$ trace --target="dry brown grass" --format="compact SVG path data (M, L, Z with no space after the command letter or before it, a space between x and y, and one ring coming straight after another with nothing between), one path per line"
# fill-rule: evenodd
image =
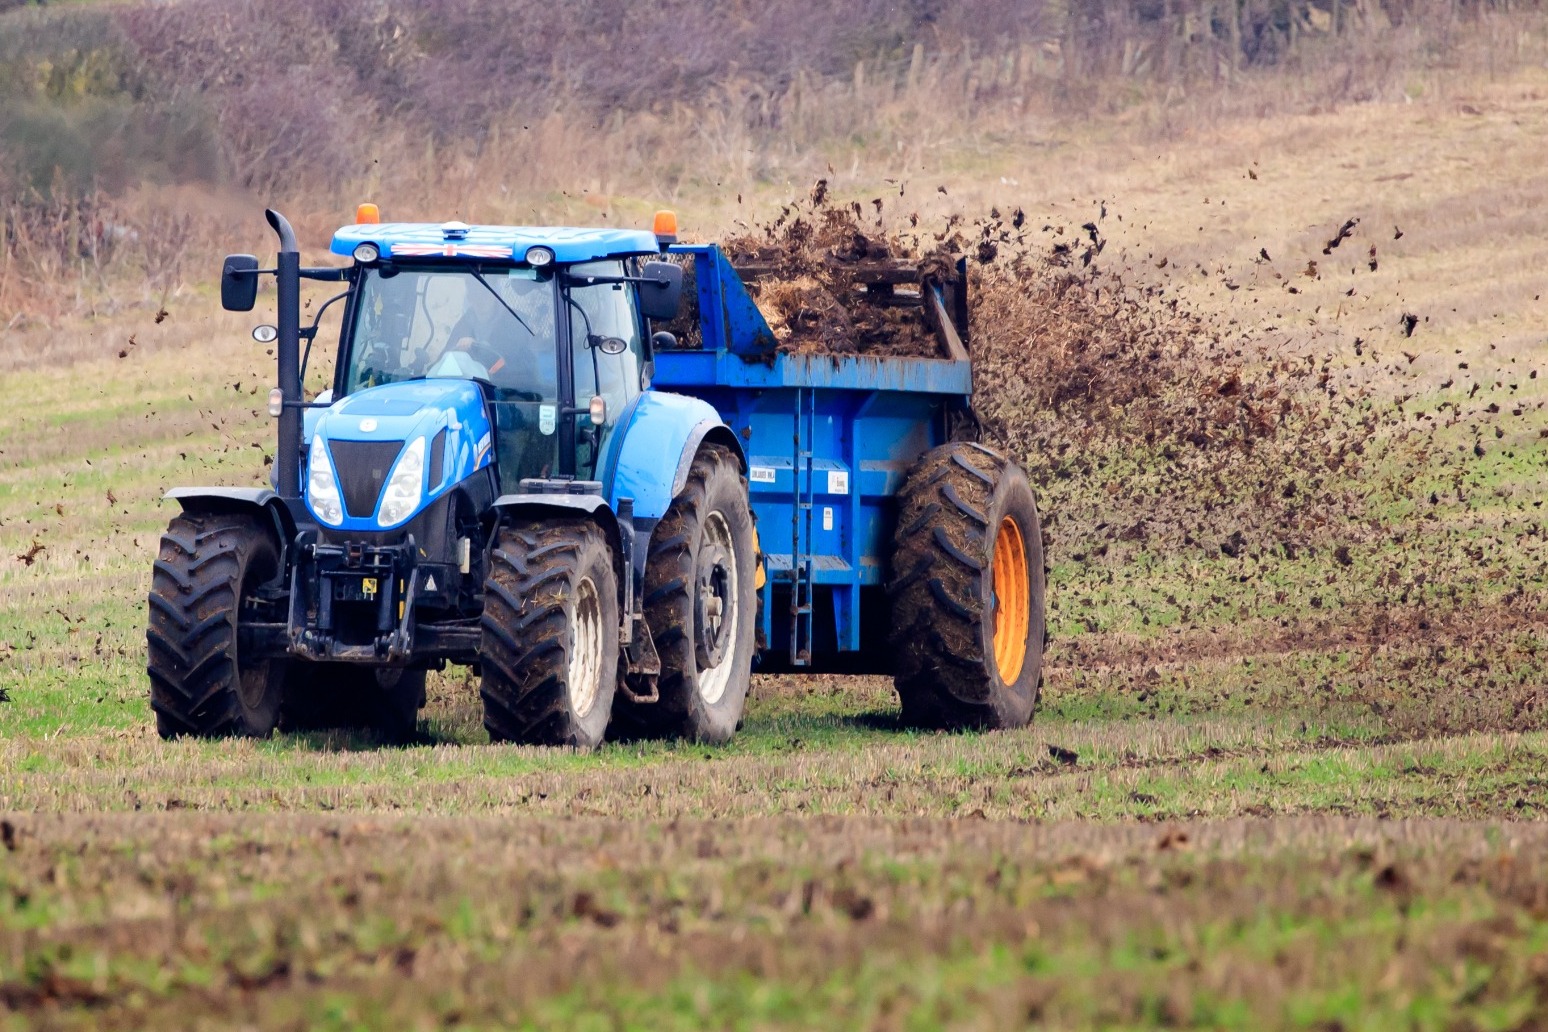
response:
M173 10L143 3L5 16L12 37L0 49L0 94L13 101L11 161L0 172L6 222L0 228L0 322L111 308L123 296L160 300L231 245L268 243L234 217L233 197L279 201L315 242L362 196L375 196L404 218L528 221L637 221L663 201L701 208L700 225L721 225L739 214L739 198L771 197L829 173L836 188L948 175L991 158L1022 156L1093 135L1118 134L1141 148L1258 119L1327 114L1375 103L1468 103L1467 93L1542 63L1548 41L1536 4L1341 4L1337 25L1321 5L1286 0L1243 6L1246 36L1197 3L1018 6L975 1L932 11L774 4L736 16L692 0L595 26L564 8L532 4L517 18L477 0L421 5L389 1L362 19L348 3L243 5L187 0ZM273 92L240 70L275 51L289 54L287 89ZM664 24L697 25L690 48Z

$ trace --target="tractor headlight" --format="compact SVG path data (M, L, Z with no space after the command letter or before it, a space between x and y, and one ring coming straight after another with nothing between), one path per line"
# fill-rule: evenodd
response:
M401 454L386 485L377 521L380 526L389 527L402 522L412 515L419 505L423 494L424 466L426 443L424 437L418 437Z
M322 436L318 434L313 439L309 455L307 493L308 501L313 512L321 521L332 526L339 526L343 521L343 508L330 458Z
M380 253L376 244L369 242L362 242L353 251L353 256L356 261L366 265L378 260Z
M536 268L542 268L552 263L555 257L554 253L549 247L539 246L530 247L525 253L525 261L530 265Z

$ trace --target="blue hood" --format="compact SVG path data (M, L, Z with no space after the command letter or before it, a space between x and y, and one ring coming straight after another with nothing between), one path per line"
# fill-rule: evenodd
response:
M381 385L354 393L323 410L306 410L304 424L305 470L303 474L307 507L322 525L338 530L377 532L399 528L463 479L492 462L492 432L480 387L471 381L456 379L427 379ZM382 518L384 489L393 479L410 448L423 439L418 488L419 500L411 509ZM316 495L312 464L319 439L333 470L332 484L342 501L338 520L323 518L326 507ZM403 484L415 479L406 475Z

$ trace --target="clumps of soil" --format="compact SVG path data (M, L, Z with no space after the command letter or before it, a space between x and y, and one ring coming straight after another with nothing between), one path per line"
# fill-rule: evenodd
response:
M1241 448L1275 433L1296 409L1293 386L1302 369L1283 359L1266 375L1248 372L1243 340L1230 337L1153 284L1132 288L1096 261L1108 245L1099 218L1076 228L1031 221L1021 209L970 220L956 214L933 226L909 214L905 226L894 225L884 200L836 202L819 179L808 201L788 204L772 219L725 240L721 246L749 286L784 352L947 358L912 289L923 277L953 285L966 270L970 304L969 350L975 362L975 407L990 436L1017 447L1065 453L1082 437L1116 428L1150 446L1169 440L1196 449ZM1027 440L1038 413L1051 418L1069 441ZM895 292L865 283L906 268L919 276Z
M947 358L925 320L919 290L921 276L952 283L958 278L955 252L925 253L886 226L881 199L871 201L872 213L857 201L841 205L830 198L825 180L818 180L808 203L786 205L776 218L723 241L721 246L746 283L785 353Z
M1350 325L1326 299L1370 292L1361 263L1337 269L1320 252L1344 243L1375 251L1358 218L1335 223L1303 253L1277 255L1255 245L1206 265L1135 252L1144 242L1096 200L1085 215L1030 216L1022 209L928 219L895 213L881 203L835 203L820 182L812 196L725 243L734 264L744 266L784 352L942 356L916 308L874 306L855 273L885 262L915 265L950 282L962 261L968 288L977 437L1021 463L1035 488L1045 533L1054 664L1069 689L1090 669L1167 709L1199 696L1195 685L1161 693L1157 668L1198 654L1343 650L1365 657L1347 668L1304 665L1286 673L1329 705L1361 698L1394 729L1541 726L1548 712L1531 693L1541 663L1532 633L1501 614L1541 613L1548 533L1541 494L1492 487L1490 473L1500 461L1520 461L1542 437L1542 399L1527 396L1537 371L1513 355L1434 368L1451 357L1405 351L1414 326L1399 297L1387 298L1363 325ZM1412 672L1442 665L1451 671L1446 695Z
M1405 413L1384 407L1339 353L1348 343L1337 333L1297 338L1281 333L1249 332L1216 312L1193 307L1190 294L1148 262L1125 265L1126 256L1107 251L1102 214L1080 227L993 212L966 226L990 261L970 260L976 411L985 440L1018 457L1038 485L1054 526L1049 552L1052 559L1101 564L1142 553L1195 556L1255 568L1265 561L1336 555L1344 568L1376 538L1371 515L1405 491L1404 481L1367 475L1376 468L1417 470L1427 464L1431 442L1410 436Z
M1434 596L1439 568L1465 575L1472 555L1442 509L1471 510L1471 464L1489 452L1483 443L1461 452L1453 439L1471 425L1472 437L1523 406L1493 404L1513 385L1463 365L1440 389L1474 376L1466 405L1445 398L1417 405L1412 355L1397 349L1399 333L1366 340L1331 325L1291 333L1265 321L1249 328L1229 317L1230 306L1197 307L1199 271L1109 245L1109 228L1123 216L1094 201L1088 216L1031 216L1020 208L932 219L896 212L881 200L836 202L820 180L809 196L724 242L786 352L944 357L917 307L879 304L858 279L880 268L909 266L949 283L965 269L971 313L967 345L974 363L974 409L980 438L1018 460L1028 471L1044 509L1050 562L1121 567L1123 558L1146 554L1235 563L1247 579L1266 574L1270 562L1329 567L1328 582L1304 601L1277 589L1283 603L1323 613L1384 600L1404 606ZM1265 250L1247 268L1212 273L1222 291L1274 292L1278 324L1309 324L1312 305L1274 269ZM1413 565L1402 543L1417 530L1390 515L1414 506L1414 482L1423 482L1429 538L1447 537L1446 557L1432 551L1430 574ZM1535 536L1548 537L1537 512L1528 512L1524 527ZM1361 231L1357 222L1338 231L1353 240ZM1279 256L1297 269L1306 255ZM1491 428L1486 444L1503 436L1505 428Z

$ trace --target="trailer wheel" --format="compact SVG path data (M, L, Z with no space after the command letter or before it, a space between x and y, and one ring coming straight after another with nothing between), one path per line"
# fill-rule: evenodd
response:
M374 703L368 714L367 725L376 731L384 740L397 744L408 744L416 740L419 712L427 702L426 685L427 672L421 670L384 669L376 671Z
M331 662L293 662L287 674L279 727L286 732L347 728L366 728L374 731L384 740L398 745L415 740L418 713L425 703L426 672Z
M248 514L183 514L173 519L162 539L153 571L147 634L147 669L150 680L150 701L161 737L229 735L267 737L275 727L281 702L285 664L282 660L244 661L239 648L238 624L243 601L278 572L279 554L268 523Z
M1023 470L980 444L954 443L927 452L910 473L901 494L888 589L894 615L891 636L895 684L907 724L941 728L1012 728L1030 722L1039 694L1045 633L1043 548L1035 501Z
M593 749L602 742L608 724L619 672L619 594L612 553L602 529L589 520L547 519L517 523L500 531L492 551L482 619L481 684L485 726L493 740Z
M757 594L754 536L747 486L736 457L724 446L707 445L694 457L685 486L652 533L644 577L643 611L661 662L657 702L634 704L620 698L617 717L620 731L629 737L681 737L718 745L732 739L740 723L750 682L755 643Z

